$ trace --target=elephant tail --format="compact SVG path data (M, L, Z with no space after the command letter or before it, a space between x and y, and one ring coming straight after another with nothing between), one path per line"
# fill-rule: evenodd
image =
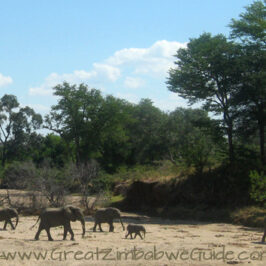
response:
M16 219L16 223L14 227L16 228L19 221L19 217L17 213Z
M36 222L33 226L30 227L30 230L32 230L36 225L40 219L40 216L39 216Z
M123 228L123 230L124 232L125 228L121 219L120 217L120 221Z

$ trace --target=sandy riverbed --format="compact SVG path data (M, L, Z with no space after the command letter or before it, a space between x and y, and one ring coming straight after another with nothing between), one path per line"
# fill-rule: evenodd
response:
M19 223L15 231L11 230L9 226L7 231L0 230L0 265L89 265L211 265L224 265L229 264L252 265L266 265L266 245L261 243L262 230L246 227L220 223L202 223L177 220L167 220L156 218L140 217L130 214L123 214L128 218L124 218L125 225L130 222L144 224L147 231L145 239L126 239L120 223L115 222L115 233L109 233L107 224L103 224L103 233L92 231L93 221L91 217L86 217L86 233L83 239L81 235L81 226L79 222L71 223L75 236L75 241L71 241L69 234L66 241L62 241L63 231L61 227L50 229L54 241L48 241L45 230L41 233L39 242L33 240L38 227L28 230L37 221L37 216L20 217ZM22 259L23 252L32 257ZM7 260L8 251L14 257ZM46 257L35 258L41 254ZM0 227L2 228L2 221Z

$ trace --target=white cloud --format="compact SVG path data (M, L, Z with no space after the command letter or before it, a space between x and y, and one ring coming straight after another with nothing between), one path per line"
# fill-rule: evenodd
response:
M138 88L142 86L144 86L145 83L144 80L140 79L141 78L131 77L126 77L124 82L124 86L128 88L132 88L134 89Z
M0 73L0 87L3 87L8 85L12 83L13 81L11 77L9 76L4 76L4 75Z
M93 66L93 70L88 72L84 70L76 70L71 73L62 74L52 73L47 77L42 85L38 87L33 87L29 89L29 95L52 96L53 92L52 88L61 83L65 81L71 84L77 84L90 81L91 82L103 81L108 82L114 82L118 79L120 75L120 71L118 68L110 66L105 64L101 64L95 63Z
M176 109L178 107L183 107L183 108L187 107L187 101L184 99L177 96L177 95L173 97L173 95L169 94L168 97L164 98L152 98L152 100L154 103L154 105L162 110L167 111L172 111Z
M147 48L131 48L123 49L118 51L112 56L108 58L105 62L108 64L121 67L125 66L129 66L133 69L133 73L140 74L150 74L154 76L165 76L169 68L173 66L174 56L179 48L185 48L187 44L176 42L170 42L165 40L161 40L154 43L151 47Z
M121 76L119 68L107 64L95 63L94 62L93 67L94 67L97 78L100 78L105 77L109 80L113 82L114 82Z
M52 95L52 88L58 84L62 83L64 81L74 84L83 83L81 82L88 83L97 87L101 87L111 88L115 82L122 80L124 88L128 88L137 89L149 83L148 79L152 78L158 80L163 84L168 71L174 64L174 59L173 55L177 53L177 49L186 47L186 44L177 42L172 42L164 40L161 40L156 42L151 46L147 48L126 48L115 52L112 56L101 62L96 62L92 65L92 69L90 71L82 70L76 70L71 73L60 74L56 73L51 73L40 86L33 87L29 89L29 95L39 95L43 96L48 95Z

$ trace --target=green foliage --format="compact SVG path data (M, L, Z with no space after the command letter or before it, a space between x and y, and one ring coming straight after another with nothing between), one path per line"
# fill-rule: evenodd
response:
M35 166L31 161L27 162L19 162L15 161L11 163L6 165L3 171L3 178L1 183L1 187L3 188L24 189L35 189L35 185L38 180L38 175L37 170Z
M209 117L208 118L207 112L201 109L191 109L177 108L175 111L169 114L168 119L164 127L165 136L164 137L168 147L169 157L174 164L183 165L187 167L195 167L197 172L201 173L205 167L211 167L215 162L215 152L217 154L218 144L215 140L213 131L217 134L215 130L214 125Z
M249 43L259 42L263 45L265 45L266 37L265 29L266 27L266 14L265 1L254 1L251 5L246 7L246 12L240 14L240 20L232 19L230 26L232 30L231 35L232 38L240 38L242 42Z
M265 73L266 65L266 14L265 1L255 1L254 3L246 7L246 12L240 14L240 20L232 19L230 24L231 30L231 38L235 40L240 44L242 51L242 55L238 62L241 66L241 78L242 82L238 86L234 96L235 102L238 106L239 113L238 114L239 118L237 128L240 136L245 132L244 137L250 137L258 139L260 146L260 152L261 162L265 165L265 134L266 112L265 108L266 104L266 77Z
M147 99L142 99L138 105L134 106L132 111L132 115L134 119L134 122L130 124L128 129L130 136L129 142L131 143L130 165L141 164L145 164L150 163L153 161L163 159L163 156L166 150L164 143L162 143L162 137L164 133L162 129L164 122L167 118L167 115L158 108L154 106L151 100Z
M1 154L1 158L2 166L4 166L7 160L15 160L21 156L21 154L25 152L30 142L31 136L38 129L39 129L42 123L42 118L40 114L35 113L33 109L29 107L20 107L19 103L15 95L9 95L5 94L0 100L0 124L1 132L0 130Z
M231 162L234 156L233 151L233 131L236 107L234 104L232 95L239 82L239 78L241 74L237 59L241 56L241 51L238 45L228 41L225 36L221 35L212 36L208 33L204 33L198 38L191 39L186 48L179 49L176 55L177 60L176 62L177 68L169 70L169 77L167 82L171 91L178 93L179 96L189 100L190 103L193 104L199 101L203 102L203 107L207 110L213 112L217 115L222 115L221 125L228 137L228 151Z
M54 89L55 90L54 95L59 97L58 103L52 107L52 111L45 118L46 123L45 127L59 134L69 146L72 143L74 143L74 153L77 164L80 163L82 156L86 161L90 156L90 154L96 151L99 140L101 130L103 125L100 122L97 117L102 107L103 99L99 90L93 89L89 90L87 85L81 84L77 87L76 85L71 85L65 82L61 85L57 85Z
M254 170L250 172L251 188L250 194L251 198L255 200L257 202L265 206L266 208L266 176L263 171L259 172L255 170Z
M43 138L42 143L38 152L38 159L36 159L36 164L37 162L40 166L44 161L49 162L50 167L54 167L61 168L65 166L65 164L69 162L71 154L72 148L71 146L66 144L65 142L60 136L52 134L48 134Z

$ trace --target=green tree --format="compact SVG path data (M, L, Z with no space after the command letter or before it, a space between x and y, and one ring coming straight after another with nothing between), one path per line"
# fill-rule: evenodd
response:
M163 158L165 153L165 149L162 140L162 136L164 133L162 130L163 123L167 118L167 114L161 111L159 108L155 107L150 99L142 99L138 104L133 107L132 114L134 120L129 126L130 141L132 149L131 152L131 164L135 164L137 163L141 164L150 163L155 160L159 160Z
M100 134L99 143L99 150L100 156L99 161L101 165L106 171L111 172L115 172L119 166L127 164L131 152L132 146L129 140L130 136L129 127L134 121L132 114L133 105L124 100L116 98L112 96L107 96L105 99L98 117L99 123L102 125Z
M208 116L207 112L201 109L191 109L177 108L176 110L170 113L164 127L164 131L165 143L167 143L168 153L169 158L176 166L184 165L188 167L194 166L198 173L202 173L204 167L210 167L214 162L216 153L218 149L217 141L218 132L216 132L214 123ZM215 134L216 139L212 138ZM221 141L221 136L218 141Z
M53 134L49 134L42 138L42 139L38 146L38 150L34 149L35 151L35 155L33 158L34 162L39 166L41 166L46 160L47 164L49 161L49 167L53 167L60 168L64 167L70 160L72 153L72 148L71 146L67 146L65 142L60 136Z
M45 127L57 133L65 140L68 145L74 144L75 162L76 160L77 165L86 157L96 151L99 141L99 135L101 127L97 118L98 114L101 109L103 102L103 98L99 90L93 89L89 90L86 84L81 84L78 86L69 84L65 82L61 85L57 85L54 89L55 90L54 95L59 97L58 103L52 107L50 114L46 116L46 123Z
M265 163L265 131L266 113L265 109L266 101L266 71L265 73L266 65L266 14L265 1L255 1L254 3L246 7L246 12L240 14L240 19L232 19L230 24L231 30L231 37L241 45L243 53L241 58L242 72L241 76L242 80L241 86L239 86L235 97L237 105L241 106L240 111L242 124L242 128L245 127L245 131L249 130L254 136L254 128L258 128L260 143L260 154L262 163ZM255 125L253 121L257 121L257 126Z
M13 154L19 152L19 150L25 143L28 138L35 130L39 129L42 123L42 118L40 114L35 113L33 109L29 107L20 107L19 103L15 95L4 95L0 100L0 131L1 153L1 158L2 166L4 166L6 162L8 153L11 150Z
M234 129L234 121L236 117L236 111L237 107L234 104L232 95L239 84L239 77L240 69L238 60L241 55L241 51L238 46L232 42L228 41L226 37L220 34L212 37L210 33L204 33L199 38L191 39L186 48L178 50L175 56L178 60L174 63L178 66L176 68L170 69L167 83L170 91L178 93L182 97L189 100L190 105L199 102L203 102L203 107L207 110L212 112L217 115L222 115L221 124L226 133L228 141L228 146L229 158L232 163L234 156L233 139Z

